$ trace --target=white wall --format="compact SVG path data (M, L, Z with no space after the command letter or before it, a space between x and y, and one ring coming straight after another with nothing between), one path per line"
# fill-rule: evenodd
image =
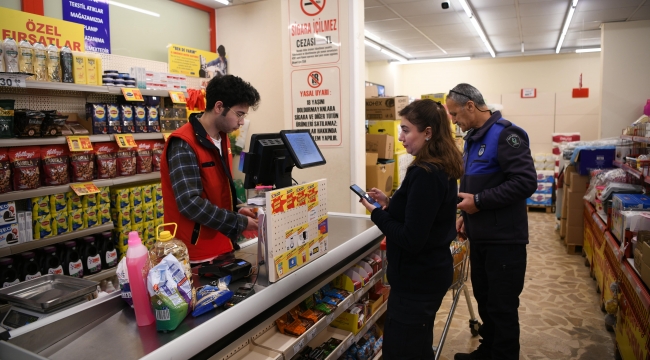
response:
M119 7L109 5L111 42L111 50L113 54L158 61L167 62L167 45L173 43L210 51L209 19L209 13L171 1L149 0L133 0L123 2L133 6L159 13L161 17L155 17ZM62 0L43 0L44 16L62 19ZM2 0L0 6L22 11L21 0Z
M650 20L640 21L603 24L601 32L602 56L602 70L601 137L619 136L624 127L628 126L635 120L643 114L643 108L650 96L650 71L648 65L650 57Z

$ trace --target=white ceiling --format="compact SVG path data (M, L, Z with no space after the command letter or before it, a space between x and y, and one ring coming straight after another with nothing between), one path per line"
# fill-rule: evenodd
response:
M488 51L457 0L449 0L450 8L444 11L441 6L442 0L365 0L365 30L381 39L380 43L411 59L462 56L489 57ZM467 0L473 8L498 56L521 55L521 43L524 43L525 54L554 53L571 0ZM577 48L600 46L600 24L607 22L645 20L650 19L650 0L579 0L567 34L562 46L563 51L573 51ZM366 61L393 60L387 55L366 45ZM435 44L439 45L447 54L443 53Z

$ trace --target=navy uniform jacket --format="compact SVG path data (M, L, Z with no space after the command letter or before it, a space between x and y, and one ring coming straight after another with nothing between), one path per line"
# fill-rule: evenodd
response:
M465 173L461 179L460 192L479 195L480 211L471 215L463 213L466 233L470 241L483 243L514 244L528 244L528 225L526 201L537 189L537 178L533 160L530 152L528 134L522 129L502 118L501 113L496 111L480 129L473 129L466 135L464 154Z

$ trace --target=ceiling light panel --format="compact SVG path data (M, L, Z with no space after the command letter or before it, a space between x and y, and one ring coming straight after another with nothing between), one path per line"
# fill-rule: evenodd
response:
M566 13L569 1L565 0L548 0L550 1L545 1L530 3L524 3L523 4L521 0L519 6L520 11L520 15L523 17L541 16L548 15L559 15L563 18Z
M364 8L364 13L365 21L377 21L390 19L394 19L396 18L395 14L383 6L381 7Z

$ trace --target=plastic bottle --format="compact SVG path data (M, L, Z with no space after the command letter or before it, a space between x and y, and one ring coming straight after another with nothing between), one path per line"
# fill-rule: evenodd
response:
M91 236L87 236L77 240L78 249L82 262L84 270L84 274L91 275L100 272L102 268L102 264L101 260L96 243L95 237Z
M61 250L60 259L62 267L63 267L64 275L71 276L79 278L83 277L83 265L78 252L75 241L68 241L60 245Z
M155 322L155 317L150 305L150 300L146 284L144 270L146 269L148 256L147 249L142 243L137 231L130 231L128 241L128 249L126 255L127 265L127 269L132 296L133 304L135 311L137 326L147 326Z
M31 251L21 253L21 262L19 266L19 275L21 281L27 281L42 276L35 258L35 253Z
M646 104L644 108L644 114L648 116L650 116L650 99L648 99Z
M150 268L152 268L160 263L166 255L171 254L182 264L185 275L190 282L190 285L192 289L192 304L189 305L192 309L196 298L195 289L193 285L191 268L188 250L185 244L180 240L175 238L175 235L177 227L177 223L167 223L156 226L156 241L152 248L149 252ZM166 226L174 226L173 234L165 230L159 231Z
M19 283L20 281L18 277L18 273L14 266L14 262L12 258L2 258L0 261L0 287L5 287L13 285Z
M386 240L385 238L381 241L380 246L380 250L382 262L382 284L387 287L389 287L390 286L388 282L387 275L387 270L388 262L386 254Z
M53 246L47 246L41 249L41 257L39 262L39 266L40 270L43 275L52 274L63 275L63 268L60 264L60 260L56 253L56 248Z

